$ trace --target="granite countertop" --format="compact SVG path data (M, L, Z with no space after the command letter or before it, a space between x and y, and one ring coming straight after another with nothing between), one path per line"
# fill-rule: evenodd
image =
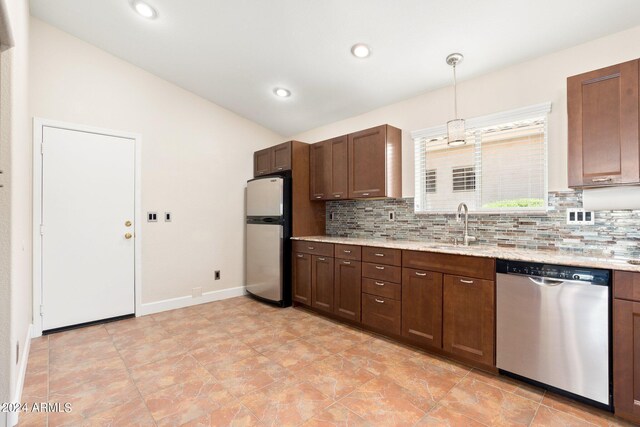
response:
M640 265L634 265L622 260L603 256L599 257L571 254L565 252L524 249L482 245L459 246L434 242L403 240L392 240L369 238L359 238L324 236L310 236L308 237L295 237L291 240L297 240L364 246L369 246L408 250L422 251L503 259L574 266L640 272Z

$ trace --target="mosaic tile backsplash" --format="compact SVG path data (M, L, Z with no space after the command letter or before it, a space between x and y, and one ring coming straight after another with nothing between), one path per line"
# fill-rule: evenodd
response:
M582 208L582 191L577 191L549 192L548 214L524 214L512 213L490 214L469 214L469 235L478 238L476 244L491 245L524 249L556 250L594 256L611 256L622 259L640 258L640 210L595 211L595 225L566 225L566 208ZM463 224L456 221L455 214L415 214L413 198L361 201L331 201L326 204L327 217L326 234L331 236L409 240L439 241L451 244L456 236L460 241L463 234ZM395 220L389 220L389 212L395 212ZM334 220L329 219L330 212L334 214Z

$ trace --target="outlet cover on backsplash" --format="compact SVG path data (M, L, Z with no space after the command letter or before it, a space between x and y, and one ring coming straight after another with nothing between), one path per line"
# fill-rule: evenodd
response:
M624 259L640 257L640 210L595 211L592 216L593 225L566 225L567 209L582 209L582 191L565 191L549 192L548 212L532 214L523 213L469 214L469 234L478 238L477 244L540 250L558 250L581 254L613 256ZM327 216L333 212L335 220L327 221L326 235L372 238L383 238L403 240L438 241L450 244L455 237L461 238L464 226L456 221L455 214L415 214L413 198L398 199L330 201L326 203ZM395 212L395 221L389 221L389 212Z

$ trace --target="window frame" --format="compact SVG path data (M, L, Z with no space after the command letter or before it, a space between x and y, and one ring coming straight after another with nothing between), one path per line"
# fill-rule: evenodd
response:
M544 118L544 138L543 143L544 157L543 176L544 180L543 201L543 206L531 207L485 208L468 209L475 214L501 214L516 213L526 215L545 215L549 213L548 198L549 167L548 160L548 129L549 115L552 109L552 102L547 102L515 109L466 119L467 132L472 132L476 129L480 129L512 122L524 121L539 118ZM424 153L420 150L426 141L445 136L447 132L445 124L411 132L411 136L414 143L415 154L414 159L415 172L414 181L415 185L414 204L414 211L415 215L446 214L455 213L455 209L439 210L428 210L419 206L419 202L427 193L423 191L427 182L422 183L418 176L423 172L421 163ZM476 176L476 192L478 182Z

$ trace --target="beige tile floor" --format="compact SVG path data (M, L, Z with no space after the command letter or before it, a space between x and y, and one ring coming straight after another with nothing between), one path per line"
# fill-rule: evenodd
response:
M223 301L60 333L33 340L23 395L24 402L70 402L73 410L68 413L23 413L20 418L21 426L205 426L294 425L317 426L428 426L607 426L628 425L603 412L589 408L512 380L488 374L323 318L300 309L277 309L243 297Z

